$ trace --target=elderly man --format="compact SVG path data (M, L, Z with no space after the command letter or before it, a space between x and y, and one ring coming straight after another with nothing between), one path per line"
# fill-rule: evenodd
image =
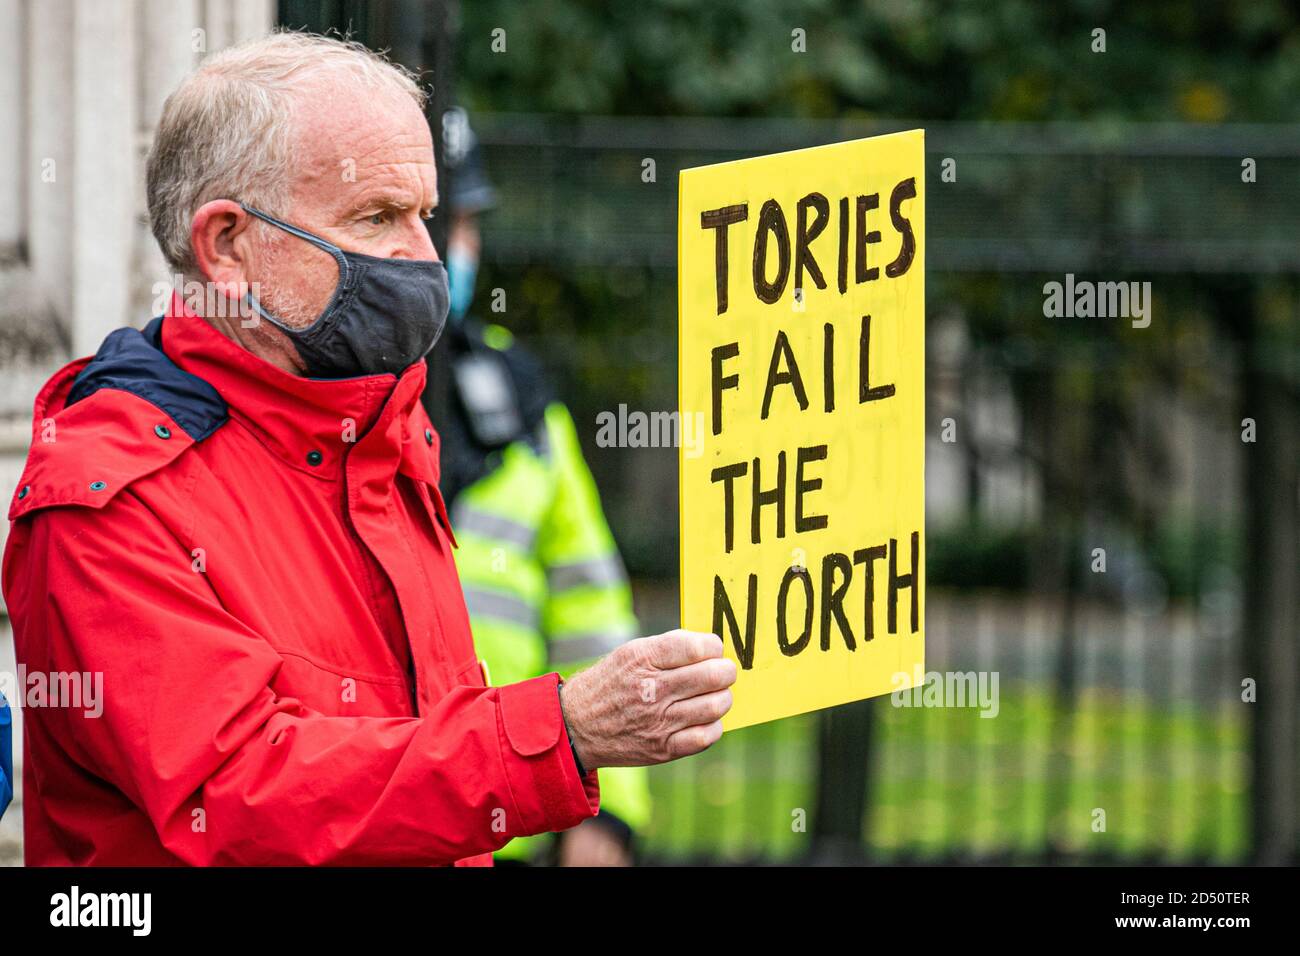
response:
M36 399L33 448L13 501L3 580L20 661L31 673L103 673L102 714L52 707L27 711L24 809L27 862L35 864L483 864L511 838L572 827L598 812L598 768L652 764L698 752L718 740L736 672L714 635L679 632L635 640L563 683L553 674L501 687L485 687L452 558L454 540L438 488L438 440L420 403L427 353L446 319L446 277L423 223L437 204L434 156L419 89L408 75L358 46L301 34L279 34L211 56L167 101L147 168L153 231L173 269L211 294L180 298L144 329L113 332L94 358L72 362L46 384Z

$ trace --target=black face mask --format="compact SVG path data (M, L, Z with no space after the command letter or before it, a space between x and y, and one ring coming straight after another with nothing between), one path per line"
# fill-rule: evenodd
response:
M373 257L344 251L321 238L241 203L241 207L247 212L330 253L338 263L339 276L335 292L322 314L306 328L293 328L263 309L251 292L248 297L251 308L289 336L305 365L308 377L334 379L386 373L398 374L428 353L440 336L448 314L449 298L446 270L441 262Z

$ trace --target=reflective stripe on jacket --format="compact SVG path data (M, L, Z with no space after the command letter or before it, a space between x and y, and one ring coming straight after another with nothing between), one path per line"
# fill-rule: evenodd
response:
M54 375L36 400L32 450L13 502L3 579L19 660L31 672L102 673L102 716L59 706L25 711L24 811L28 864L482 864L511 837L568 828L597 813L597 775L578 776L564 728L553 674L506 686L484 687L452 555L453 541L437 484L438 440L418 399L426 377L423 360L401 374L328 381L296 378L251 355L189 312L177 297L166 319L110 335L94 361L78 360Z

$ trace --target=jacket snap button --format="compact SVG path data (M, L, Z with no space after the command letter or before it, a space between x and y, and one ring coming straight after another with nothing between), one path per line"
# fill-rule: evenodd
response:
M306 457L307 463L312 466L316 466L320 465L323 459L322 453L316 450L311 450Z
M31 490L30 485L25 485L19 492L17 496L18 499L21 500L27 497Z
M89 486L89 490L97 492L106 489L106 483L102 481L97 481L90 482Z
M155 434L161 439L165 440L171 438L171 430L164 425L159 424L154 427Z
M424 436L427 444L431 446L433 443L433 434L432 429L426 428L424 432Z

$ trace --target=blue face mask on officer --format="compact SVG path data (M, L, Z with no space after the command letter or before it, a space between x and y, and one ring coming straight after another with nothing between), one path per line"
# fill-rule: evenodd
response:
M252 294L248 296L250 307L288 336L305 365L308 377L331 379L381 374L398 374L430 352L444 328L449 309L448 274L442 263L424 260L377 258L343 250L324 239L242 203L243 210L330 253L338 264L339 276L333 296L321 314L306 328L294 328L263 309Z
M449 244L446 260L446 268L450 290L450 317L453 322L458 322L466 316L473 299L476 279L477 261L475 256L458 245Z

